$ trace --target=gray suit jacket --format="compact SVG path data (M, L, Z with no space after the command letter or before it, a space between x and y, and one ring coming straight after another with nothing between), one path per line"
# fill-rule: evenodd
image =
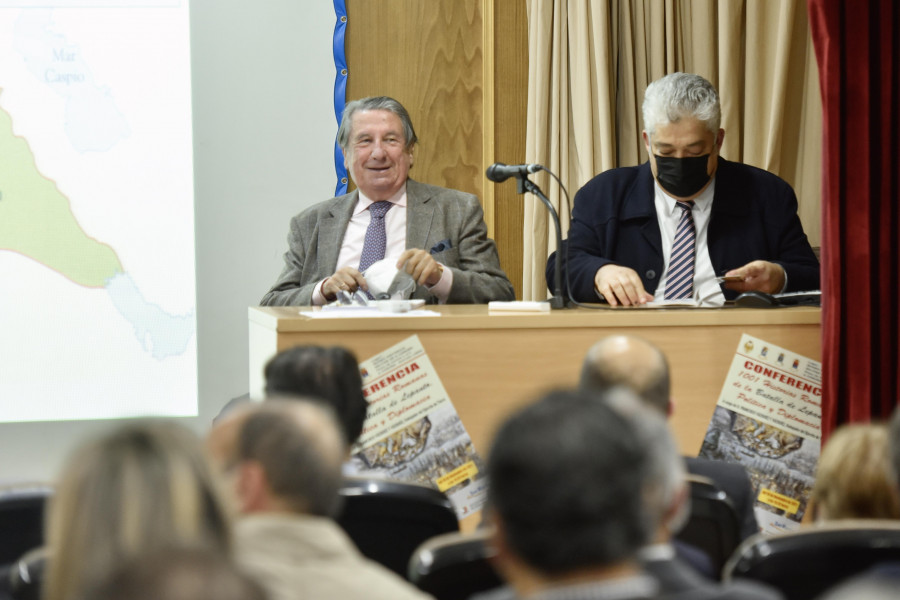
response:
M453 284L447 302L452 304L485 303L491 300L514 300L514 291L501 267L494 242L488 238L480 204L474 195L407 180L407 231L406 248L430 249L436 261L453 270ZM284 256L285 268L274 285L261 300L261 305L310 305L315 284L336 272L337 262L345 233L359 194L355 191L311 207L293 218L288 238L289 248ZM432 302L438 301L421 285L412 296Z

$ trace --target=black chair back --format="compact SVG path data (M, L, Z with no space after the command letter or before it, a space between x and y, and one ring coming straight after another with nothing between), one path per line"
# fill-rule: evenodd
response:
M365 556L406 577L408 564L413 551L426 540L434 536L459 530L459 524L453 505L445 494L434 489L413 484L387 480L356 478L346 478L340 492L343 500L343 510L336 520Z
M13 600L41 600L46 567L46 547L39 547L28 552L10 567L7 584L10 595Z
M0 487L0 567L7 567L23 556L27 552L44 544L44 513L46 502L52 494L52 487L40 484L18 484Z
M759 534L747 539L729 560L724 569L724 579L745 578L761 581L778 589L790 600L811 600L845 579L864 572L877 565L900 561L900 523L893 521L869 520L848 520L821 524L793 532L775 535Z
M721 573L726 562L741 542L740 523L736 510L727 495L709 479L701 476L688 475L691 499L691 509L688 523L674 536L679 540L704 552L709 556L715 573Z
M471 533L452 533L439 536L427 541L415 551L410 561L408 579L422 590L438 600L465 600L475 594L500 587L504 583L491 566L490 559L493 555L493 551L486 541L487 533L482 530Z

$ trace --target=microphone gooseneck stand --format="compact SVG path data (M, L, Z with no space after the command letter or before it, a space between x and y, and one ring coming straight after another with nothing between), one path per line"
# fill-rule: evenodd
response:
M557 245L557 250L555 254L555 262L554 285L553 296L549 299L549 303L552 309L563 309L566 305L565 299L562 288L562 238L561 227L559 217L557 212L548 199L537 185L525 176L517 176L517 193L522 194L529 192L536 196L543 204L551 216L555 229Z

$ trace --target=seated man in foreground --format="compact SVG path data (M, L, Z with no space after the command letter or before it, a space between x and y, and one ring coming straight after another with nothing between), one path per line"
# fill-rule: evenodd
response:
M488 521L496 525L492 543L498 553L493 563L501 576L514 588L516 597L530 600L608 598L624 599L657 598L658 582L641 571L637 552L650 541L655 526L642 501L651 459L633 425L597 397L580 392L555 392L513 415L499 429L489 455Z
M339 292L369 291L363 271L383 258L396 259L396 267L411 275L417 285L412 297L435 303L484 303L494 300L514 300L513 288L500 266L495 244L489 239L478 199L474 195L421 183L408 179L417 138L406 108L390 97L369 97L346 104L337 138L348 170L358 190L313 206L292 218L284 269L277 281L261 301L261 305L321 305L334 300Z
M602 392L554 392L511 417L498 431L488 462L490 480L488 514L495 527L492 543L498 553L493 565L513 589L503 588L480 595L477 600L566 600L663 598L701 600L781 600L779 593L751 582L720 585L704 579L676 559L669 540L689 516L689 498L683 465L664 420L625 389Z
M790 186L777 176L755 167L727 161L719 156L724 136L719 98L712 84L698 75L673 73L649 84L643 100L644 140L650 159L641 166L612 169L593 178L576 194L569 236L562 250L567 261L573 299L587 303L604 300L613 306L681 300L717 306L741 292L755 290L770 293L819 289L819 265L798 218L796 197ZM552 255L546 266L548 286L554 281L555 265Z
M390 600L424 600L428 597L387 569L363 556L333 519L340 502L341 467L346 451L346 443L330 410L318 402L298 400L268 400L260 404L238 408L212 429L207 446L214 461L226 474L227 480L232 483L240 516L235 526L235 556L237 563L258 579L269 593L271 600L330 600L336 598L364 598Z
M675 402L671 392L671 381L669 365L666 355L657 347L648 341L634 336L617 335L601 339L590 348L583 361L579 386L583 391L606 393L619 386L629 389L649 408L667 420L675 411ZM685 463L689 473L709 478L726 493L733 503L741 523L741 538L745 539L759 532L759 527L754 513L755 496L749 476L742 465L694 457L685 457Z

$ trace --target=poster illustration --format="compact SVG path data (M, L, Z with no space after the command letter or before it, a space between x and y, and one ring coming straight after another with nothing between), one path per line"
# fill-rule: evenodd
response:
M756 497L756 516L762 531L772 533L782 532L798 528L806 510L815 475L820 450L821 428L821 363L745 334L740 341L699 454L703 458L740 463L748 470Z
M459 519L482 509L487 489L483 463L444 388L418 337L414 335L360 364L364 391L369 407L362 435L353 449L349 470L351 474L379 476L433 487L445 493L454 505Z

